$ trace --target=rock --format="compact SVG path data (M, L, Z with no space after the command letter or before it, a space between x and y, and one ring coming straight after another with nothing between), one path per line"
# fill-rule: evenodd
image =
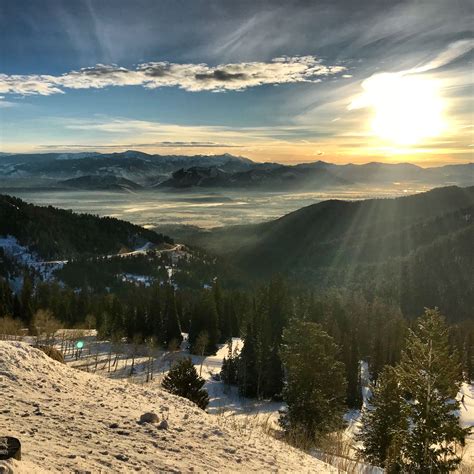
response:
M112 423L108 426L110 427L108 428L115 429L119 427L118 423Z
M166 420L162 420L159 424L157 428L161 430L167 430L169 426L168 421Z
M140 416L140 423L158 423L159 420L158 415L152 412L146 412Z
M21 443L19 439L12 437L6 436L8 437L0 437L0 460L4 460L12 458L17 460L21 460Z
M115 457L117 460L123 461L125 462L129 460L129 459L126 455L122 454L119 454L115 455Z

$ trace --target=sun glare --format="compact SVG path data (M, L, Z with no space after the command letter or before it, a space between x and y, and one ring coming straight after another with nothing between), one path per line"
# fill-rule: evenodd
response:
M444 129L443 113L443 102L439 95L436 81L411 75L391 74L378 74L365 81L363 85L365 90L364 99L373 109L375 114L371 124L373 132L380 138L398 145L411 145L419 143L428 138L437 137Z

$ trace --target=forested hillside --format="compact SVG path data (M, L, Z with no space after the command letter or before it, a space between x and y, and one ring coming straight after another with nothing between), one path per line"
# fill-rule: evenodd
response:
M395 301L409 314L417 314L428 304L437 304L449 313L455 313L460 317L473 306L474 254L472 243L474 239L474 187L465 188L449 187L436 189L426 193L395 199L377 199L354 202L330 200L301 209L274 221L258 225L228 228L190 236L190 242L211 251L228 256L235 265L247 271L250 276L265 278L274 273L281 272L298 281L322 286L358 288L370 295L378 294Z
M150 242L154 244L159 244L165 242L172 243L171 239L155 232L130 223L109 217L101 218L88 214L74 214L73 212L52 207L41 207L29 204L17 198L5 195L0 195L0 236L13 236L23 245L38 253L43 259L71 258L77 256L91 256L103 254L117 253L123 249L129 249Z

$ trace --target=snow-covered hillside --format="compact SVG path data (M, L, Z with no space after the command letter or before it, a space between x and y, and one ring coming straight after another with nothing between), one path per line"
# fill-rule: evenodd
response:
M242 430L235 431L221 424L218 417L207 414L188 401L171 395L155 387L132 384L119 380L113 380L80 371L54 361L25 343L0 341L0 434L18 437L21 441L23 461L4 463L20 473L41 472L130 472L138 469L144 472L218 471L259 472L337 472L333 468L262 433ZM158 424L139 424L138 420L143 413L152 411L167 421L168 427L164 429Z
M0 236L0 247L6 255L19 265L33 269L41 275L44 280L48 280L52 278L54 271L63 266L67 261L53 261L45 262L34 252L19 243L15 237L9 235L5 236ZM20 285L21 286L19 282L15 283L12 280L12 285L16 291Z

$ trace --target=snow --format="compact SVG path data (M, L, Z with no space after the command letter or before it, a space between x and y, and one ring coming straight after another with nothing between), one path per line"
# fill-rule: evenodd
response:
M144 275L140 275L128 273L124 273L123 275L122 273L122 281L138 284L141 284L145 286L149 286L153 283L154 279L153 277L148 276Z
M462 427L466 428L471 427L471 434L467 437L466 444L466 448L463 457L463 464L474 470L474 385L465 383L462 386L457 398L460 402L460 422ZM462 397L464 394L464 400L462 403Z
M38 255L30 250L26 247L21 245L15 237L8 235L6 236L0 236L0 247L2 248L6 255L13 259L20 264L35 269L41 275L44 280L52 280L54 271L55 271L63 266L68 261L64 260L51 261L47 262L41 260ZM16 291L20 286L17 281L13 280L12 285Z
M219 417L205 413L187 400L171 395L154 386L128 383L123 380L114 380L81 371L53 361L40 351L23 342L13 341L0 341L0 391L2 398L0 409L0 433L21 439L23 460L19 462L0 462L0 470L7 465L17 473L44 472L74 472L87 470L93 472L130 472L134 470L145 472L176 472L193 470L211 472L337 472L336 469L257 430L234 429ZM168 420L169 428L161 430L155 425L137 423L141 414L151 411L157 413L159 417ZM118 428L110 427L115 422Z
M370 382L370 375L368 361L359 361L362 392L362 410L351 410L346 413L345 420L348 424L345 433L346 438L354 444L354 448L359 446L353 442L355 436L361 428L361 423L362 411L370 408L370 403L369 403L371 395Z
M198 356L192 356L192 358L197 370L206 381L204 388L208 391L210 402L207 411L213 414L222 415L228 418L232 417L241 423L249 423L270 428L278 428L279 410L283 409L286 405L282 402L275 402L268 400L260 400L241 397L238 393L238 388L234 386L228 386L221 381L214 379L216 375L220 374L223 359L228 356L228 345L224 344L219 346L218 352L214 355L203 358ZM232 350L240 351L243 345L243 341L239 338L232 338ZM201 369L201 360L202 362L202 372Z

